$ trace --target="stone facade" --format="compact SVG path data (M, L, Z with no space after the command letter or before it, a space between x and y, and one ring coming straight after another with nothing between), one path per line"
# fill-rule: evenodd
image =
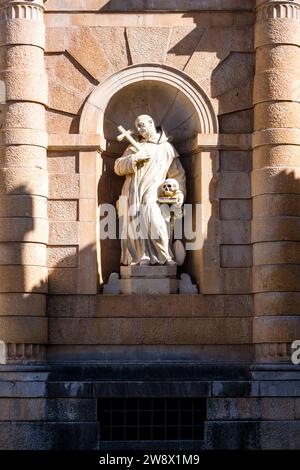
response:
M0 0L0 79L5 81L6 98L1 106L0 155L0 344L0 449L103 448L97 414L97 398L103 396L199 396L208 398L204 441L190 444L194 448L300 448L298 433L299 368L291 363L291 343L300 338L299 204L300 84L300 1L252 0L169 1L109 0ZM189 203L201 204L201 242L198 249L188 254L183 269L199 287L199 294L141 295L109 295L102 292L110 274L119 271L119 240L99 240L99 205L116 202L123 182L113 172L114 160L125 147L117 141L117 124L132 127L135 114L147 111L171 132L187 175Z

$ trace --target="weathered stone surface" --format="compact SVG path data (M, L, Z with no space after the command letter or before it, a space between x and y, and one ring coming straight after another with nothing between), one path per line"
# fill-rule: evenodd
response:
M61 222L63 221L58 221L52 222L52 220L49 224L49 245L78 245L78 222L70 221Z
M126 31L132 64L139 63L164 63L169 42L170 28L155 27L151 27L144 28L141 27L137 28L127 28Z
M220 224L221 226L221 243L230 245L233 244L241 245L242 244L248 244L251 242L250 237L250 233L251 225L249 221L245 220L222 220Z
M47 319L42 317L21 317L8 317L0 316L1 340L7 343L33 343L42 344L47 342Z
M48 152L47 167L49 173L60 174L68 174L68 175L77 173L76 169L77 169L78 154L75 152L58 152L60 153L52 152Z
M0 265L17 265L19 264L35 266L46 266L46 246L42 244L32 243L26 243L0 243Z
M3 450L97 450L99 427L98 423L48 423L44 422L36 423L8 423L4 422L0 424L0 448Z
M99 44L99 39L89 27L79 27L77 28L72 28L68 29L67 34L66 46L67 50L73 57L91 76L99 81L105 77L108 73L112 72L112 67Z
M52 421L73 421L77 422L82 421L84 422L89 421L97 421L96 399L69 398L58 398L47 400L46 405L46 414L47 420Z
M222 220L251 220L252 213L251 200L243 199L244 200L238 199L230 199L226 200L220 200L220 215Z
M45 314L46 300L44 295L35 293L30 295L22 293L0 293L0 315L7 316L14 315L18 316L25 315L44 316Z
M250 110L244 110L222 115L219 118L220 127L220 131L224 133L251 133L253 130L253 112L250 108Z
M249 198L251 193L250 182L250 177L247 173L225 171L221 173L220 182L220 198L225 199L236 199Z
M299 422L295 421L282 421L278 422L275 421L271 422L263 422L260 424L261 434L261 449L286 450L294 450L300 448L299 431Z
M206 29L202 27L180 27L176 26L172 28L172 30L169 45L166 58L166 64L183 70L186 66L192 54L197 48L202 37Z
M55 110L75 115L78 113L84 101L86 96L82 93L68 88L68 86L55 81L49 80L49 107Z
M254 56L251 54L247 54L232 52L219 66L214 72L212 76L212 95L215 97L223 94L227 91L249 81L249 77L254 77Z
M199 83L204 83L206 79L210 79L212 71L218 66L220 62L228 56L230 52L230 30L226 27L213 27L207 28L201 39L201 40L191 58L185 69L186 72ZM201 68L198 64L202 64Z
M252 249L251 245L222 245L221 248L221 267L248 267L252 266Z
M251 171L252 163L252 156L250 152L242 151L229 151L231 150L224 151L224 150L220 152L220 167L222 171L227 172L246 172L246 173Z
M47 385L47 396L50 398L93 398L93 384L88 382L68 382L64 381L62 382L49 382Z
M70 59L70 58L63 54L58 55L52 55L46 56L45 60L46 66L48 70L48 74L51 76L51 80L55 81L55 83L60 83L65 86L78 92L84 94L90 93L94 88L90 81L86 77L79 68L77 63L77 67Z
M57 268L52 268L48 270L48 274L49 292L51 294L64 294L77 293L78 289L78 281L79 273L77 268L73 268L65 267L61 268L55 267Z
M77 267L78 265L78 251L77 247L48 247L47 254L47 267Z
M208 422L205 429L205 438L207 449L258 449L260 445L260 432L259 423L249 421L247 422L215 422Z
M132 57L130 56L130 52L128 44L127 33L126 28L122 27L111 27L108 26L104 27L94 27L92 31L94 36L98 39L98 47L100 46L105 54L106 58L111 65L114 71L120 70L132 64Z
M79 196L79 180L78 175L68 174L49 174L49 198L56 199L77 199Z
M251 340L251 322L246 318L220 318L216 319L202 318L195 319L165 318L154 319L142 318L138 319L118 318L89 319L85 318L68 319L64 318L51 318L49 322L49 343L54 344L202 344L223 344L227 341L237 345Z
M49 220L54 221L76 221L78 218L78 202L70 200L48 200L48 214Z

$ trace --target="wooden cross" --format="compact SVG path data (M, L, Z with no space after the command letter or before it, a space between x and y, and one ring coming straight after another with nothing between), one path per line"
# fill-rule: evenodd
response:
M137 141L132 137L131 132L130 130L126 131L122 125L118 126L118 130L122 133L118 136L117 135L117 140L121 142L125 138L134 146L137 151L141 150L141 147Z

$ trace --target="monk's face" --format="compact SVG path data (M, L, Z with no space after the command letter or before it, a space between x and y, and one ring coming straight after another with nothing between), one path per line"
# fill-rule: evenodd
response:
M147 116L139 116L136 121L136 127L139 133L144 139L148 139L156 135L156 131L154 123L151 117Z

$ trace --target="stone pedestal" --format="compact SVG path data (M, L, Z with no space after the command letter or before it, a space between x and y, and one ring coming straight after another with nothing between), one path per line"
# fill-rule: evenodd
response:
M178 292L179 284L176 278L177 270L177 265L172 266L121 266L120 272L121 276L120 285L120 291L124 294L173 294Z

